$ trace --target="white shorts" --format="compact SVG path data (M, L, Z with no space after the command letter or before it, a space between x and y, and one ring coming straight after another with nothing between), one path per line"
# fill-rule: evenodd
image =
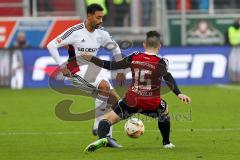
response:
M102 68L99 67L92 63L84 63L79 67L80 71L76 72L73 76L72 83L75 87L77 87L82 90L84 91L91 92L95 92L98 87L101 81L103 80L107 81L110 87L110 89L114 89L113 88L109 80L110 79L105 78L103 74L105 72L101 72Z

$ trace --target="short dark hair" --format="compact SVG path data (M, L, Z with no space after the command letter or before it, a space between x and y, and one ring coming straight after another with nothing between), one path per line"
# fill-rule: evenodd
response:
M93 14L97 11L103 11L104 10L102 6L96 3L94 3L90 5L87 7L87 14Z
M161 42L160 39L160 34L156 31L150 31L146 33L146 39L145 44L146 42L147 47L154 48L158 47Z

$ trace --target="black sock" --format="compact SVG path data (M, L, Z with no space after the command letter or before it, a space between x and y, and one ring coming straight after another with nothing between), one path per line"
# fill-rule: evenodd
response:
M109 133L111 125L111 122L106 119L104 119L100 121L98 127L98 133L99 139L104 138L106 138L108 133Z
M163 141L163 145L171 143L170 142L169 138L170 134L170 119L169 115L166 115L164 118L158 121L158 127L161 133L163 139L162 143Z

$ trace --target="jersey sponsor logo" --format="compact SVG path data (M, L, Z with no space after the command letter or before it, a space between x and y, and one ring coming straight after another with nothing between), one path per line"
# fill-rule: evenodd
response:
M155 66L152 64L151 64L148 62L134 61L132 61L132 64L139 65L146 66L150 68L154 69L157 67Z
M78 51L85 52L95 52L99 49L97 48L78 48Z
M139 88L137 88L134 86L132 86L131 88L131 92L132 91L141 96L146 96L144 97L148 96L152 96L153 94L153 92L144 90L139 90Z

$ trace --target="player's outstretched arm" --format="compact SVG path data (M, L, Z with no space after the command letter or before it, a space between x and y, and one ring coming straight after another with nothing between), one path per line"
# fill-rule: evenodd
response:
M69 32L76 26L72 26L74 27L71 27L64 32L59 35L54 39L50 42L48 43L47 47L50 53L50 54L56 62L60 67L61 71L62 72L64 76L70 77L71 75L70 71L67 68L64 64L64 62L61 58L59 53L58 48L65 46L68 46L69 44L73 44L74 39L75 35L75 33L73 32Z
M50 54L58 65L60 66L61 65L64 63L61 59L58 51L59 46L58 46L54 40L50 42L49 42L47 46L48 49Z
M110 61L102 60L96 57L86 53L82 55L83 58L88 61L91 62L100 67L103 68L110 70L125 69L129 67L130 67L130 62L128 61L128 57L125 58L120 61Z
M184 94L182 94L178 87L178 86L175 80L171 74L170 72L166 72L168 73L164 75L163 78L166 82L168 86L177 96L181 101L187 104L191 103L191 98Z

